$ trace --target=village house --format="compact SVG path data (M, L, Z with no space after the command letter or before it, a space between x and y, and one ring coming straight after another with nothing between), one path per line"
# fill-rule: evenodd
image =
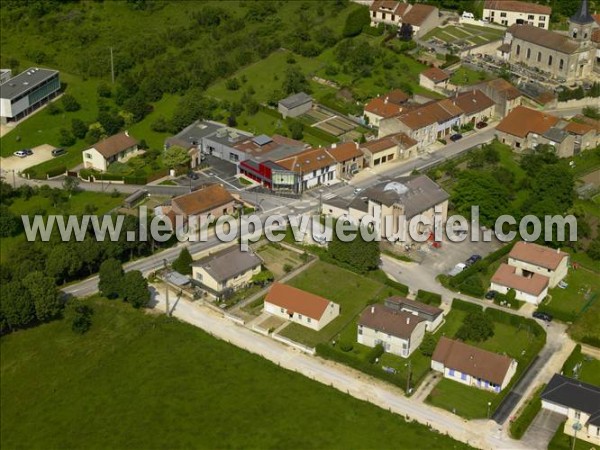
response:
M510 0L486 0L484 4L483 19L491 22L498 23L505 26L511 26L517 24L527 24L548 30L550 23L550 16L553 8L535 3L529 2Z
M509 82L501 78L487 81L468 87L463 88L466 90L480 90L495 103L494 117L503 118L516 107L521 105L523 97L520 91Z
M318 331L322 329L340 314L340 306L335 303L317 295L301 290L285 284L274 282L270 288L264 300L264 311L278 317L280 317L314 330Z
M364 164L364 157L363 153L360 149L358 143L350 141L345 143L338 144L334 143L330 147L326 148L327 153L337 162L337 170L336 177L341 180L349 178L362 169Z
M464 115L462 122L463 125L470 123L474 125L481 122L487 123L490 118L493 117L495 109L495 102L479 90L473 90L455 94L453 100L454 104L462 110Z
M422 149L434 143L439 139L443 139L453 133L453 127L461 125L464 114L462 110L450 99L444 99L427 103L416 109L392 118L381 120L378 137L383 137L392 134L403 132L418 142L418 148Z
M407 159L417 156L417 142L404 133L396 133L374 140L361 144L360 147L364 155L364 162L366 166L373 168L382 164L398 160Z
M409 357L418 347L422 343L426 328L426 320L411 313L395 309L380 304L376 304L367 307L361 314L358 322L357 337L357 343L370 347L382 345L385 351L405 358Z
M597 147L600 143L600 135L593 126L589 125L586 123L581 123L573 121L569 121L563 129L565 131L574 137L574 155L578 155L582 151Z
M449 194L438 185L425 175L396 178L391 181L385 181L360 192L351 202L344 204L337 196L323 201L321 210L323 214L330 215L335 218L346 217L357 223L364 217L369 217L379 222L379 230L381 237L394 242L412 242L408 233L410 220L414 217L420 215L427 218L433 223L435 211L439 211L439 220L444 224L447 218L448 202ZM432 227L421 223L417 228L417 232L426 235L431 233Z
M304 92L300 92L289 96L287 98L283 99L278 102L278 110L282 115L284 119L288 117L297 117L311 110L313 105L313 98Z
M384 301L385 306L390 309L409 313L417 316L424 320L426 324L426 331L431 332L435 331L443 322L443 310L437 307L402 297L394 296L395 297L390 297Z
M404 110L404 106L410 98L407 94L400 90L394 90L384 95L377 97L371 100L365 105L364 112L364 116L369 125L378 127L381 119L393 117L400 114Z
M95 144L91 147L83 151L83 162L84 168L94 169L103 172L107 170L110 164L117 161L124 162L138 153L138 141L132 137L126 131L107 138Z
M558 157L568 157L574 155L575 145L575 136L563 130L559 124L560 118L535 110L522 106L518 106L507 115L499 124L496 128L496 134L499 141L508 145L518 151L522 151L526 149L533 149L542 144L552 145L556 150ZM563 126L566 126L566 121Z
M419 74L419 82L420 86L433 91L444 91L448 89L448 84L450 77L446 72L439 68L435 67L432 67L424 71Z
M192 280L212 296L216 298L220 298L240 289L245 287L251 283L252 277L260 273L261 269L262 261L258 256L251 251L241 251L239 245L233 245L222 250L218 251L192 263Z
M600 446L600 387L561 375L556 373L546 386L541 395L542 408L559 414L566 417L563 429L564 433L590 443L595 446Z
M286 170L292 172L296 175L294 192L300 193L320 185L329 185L334 184L340 181L337 177L338 169L338 161L323 148L312 148L304 151L293 156L276 161L277 166L281 167Z
M515 299L538 305L547 296L549 288L554 288L565 278L568 272L569 254L536 244L521 241L516 243L508 256L508 263L501 264L491 279L490 289L505 294L512 288L515 292Z
M442 336L439 341L432 356L431 369L442 373L444 377L466 385L473 386L496 393L498 393L506 387L516 372L518 362L509 357L488 351Z
M414 37L420 38L432 29L438 26L440 22L440 16L438 8L433 6L419 3L413 4L388 0L374 0L370 6L371 26L377 26L381 23L397 26L399 28L405 23L411 25Z
M235 209L235 199L228 191L218 184L212 184L189 193L175 197L171 200L170 205L166 205L160 206L155 209L155 214L168 217L174 230L179 225L178 220L182 225L189 224L191 228L190 231L198 230L203 225L224 215L230 215L234 213ZM175 219L179 216L182 219Z

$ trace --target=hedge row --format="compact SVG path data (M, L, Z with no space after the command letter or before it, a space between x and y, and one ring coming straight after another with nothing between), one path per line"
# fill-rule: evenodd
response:
M404 284L393 280L386 277L384 284L390 287L394 288L400 292L400 294L405 296L408 295L409 291L409 286L408 286Z
M323 358L335 361L349 366L355 369L375 377L391 383L405 390L406 386L406 378L383 371L381 367L362 361L351 355L337 350L326 344L318 344L316 347L316 351L317 355Z
M521 414L511 423L509 428L511 437L515 439L521 439L540 410L541 408L541 393L546 385L544 384L537 389L521 411Z
M452 304L452 309L460 310L468 313L473 312L479 312L483 309L481 305L476 304L467 302L460 299L459 299L454 298Z
M442 301L442 297L440 294L423 290L418 290L416 298L420 302L435 306L440 306Z
M535 336L545 335L545 331L543 327L533 319L520 316L501 310L492 308L487 308L484 313L491 317L496 322L502 323L516 327L525 326L529 327Z
M61 175L65 174L67 170L66 166L62 165L55 168L49 169L46 173L46 178L50 178Z

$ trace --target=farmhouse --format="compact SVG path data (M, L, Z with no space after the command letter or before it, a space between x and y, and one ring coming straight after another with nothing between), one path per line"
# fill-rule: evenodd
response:
M575 436L596 446L600 445L600 387L596 386L557 374L555 374L541 394L542 408L561 414L567 418L563 430L566 435L574 436L576 428L580 429Z
M172 198L170 207L161 207L157 214L167 215L171 219L173 228L177 228L180 224L172 221L178 216L181 217L180 221L182 225L188 223L192 229L196 229L212 220L217 220L221 215L233 214L235 209L235 199L228 191L218 184L212 184L187 194Z
M409 137L407 134L400 132L361 144L360 147L364 155L365 164L371 168L400 159L408 159L417 155L417 141Z
M405 23L411 26L415 37L421 37L432 29L438 26L440 21L438 8L432 6L419 3L413 4L388 0L374 0L370 6L371 22L371 26L377 26L381 23L397 26L399 28Z
M125 131L105 139L95 144L91 147L83 151L83 167L105 172L110 164L117 161L125 161L136 154L138 150L138 142Z
M429 102L418 108L392 118L381 120L378 137L383 137L392 134L403 132L413 139L417 141L420 149L426 147L435 142L453 133L453 127L461 125L464 114L462 110L450 99L444 99L442 100Z
M432 67L420 73L419 78L419 82L420 86L433 91L440 90L446 90L448 86L448 82L450 78L448 74L441 69L436 67Z
M251 281L252 277L260 273L262 262L260 258L251 251L241 251L238 245L233 245L192 263L192 268L193 280L211 295L218 298L222 296L247 286Z
M293 287L291 286L279 283L273 283L264 301L264 311L274 315L291 321L312 329L318 331L322 329L339 315L340 311L339 305L324 298Z
M60 87L59 72L55 70L36 68L30 68L18 75L5 81L0 84L0 123L15 122L27 116L59 94ZM8 74L10 77L10 70Z
M534 3L511 0L486 0L484 4L483 19L506 26L511 26L517 24L527 24L548 30L552 11L550 7Z
M303 92L299 92L301 93L294 94L284 99L279 101L278 106L278 110L282 115L284 119L288 117L296 117L306 113L307 112L312 109L313 103L313 99L307 94Z
M366 307L360 316L358 324L357 337L357 342L368 347L374 347L381 344L386 352L406 358L421 344L426 330L426 320L411 313L392 308L379 304Z
M509 357L491 352L442 336L439 341L432 356L431 369L443 373L444 377L464 384L497 393L506 387L516 372L517 362Z
M402 297L396 296L386 299L384 303L386 307L394 310L406 312L417 316L426 321L426 331L432 332L440 326L443 320L443 310L437 307Z

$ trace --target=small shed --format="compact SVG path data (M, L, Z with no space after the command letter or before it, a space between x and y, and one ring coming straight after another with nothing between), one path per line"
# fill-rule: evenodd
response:
M136 191L126 198L123 203L125 208L133 208L133 207L144 199L145 199L148 194L148 191L144 189L141 189Z
M312 109L313 101L312 97L307 94L303 92L299 92L301 93L294 94L284 99L279 101L278 106L278 111L282 114L283 118L292 117L296 117L306 113Z

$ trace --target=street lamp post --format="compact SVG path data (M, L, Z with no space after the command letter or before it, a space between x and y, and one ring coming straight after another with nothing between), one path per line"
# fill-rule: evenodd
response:
M490 418L491 410L491 403L489 400L487 403L487 416L488 420Z
M574 433L571 450L574 450L575 448L576 440L577 436L577 432L581 430L582 428L582 426L580 422L575 422L572 426L573 431L574 429Z
M167 279L165 283L166 289L166 315L168 316L170 315L169 306L169 288L168 281ZM168 263L166 258L162 260L164 261L163 262L165 270L167 269ZM165 275L166 277L166 272Z
M410 392L410 381L412 373L412 361L409 359L407 364L404 365L408 367L407 381L407 385L406 390L407 396Z

